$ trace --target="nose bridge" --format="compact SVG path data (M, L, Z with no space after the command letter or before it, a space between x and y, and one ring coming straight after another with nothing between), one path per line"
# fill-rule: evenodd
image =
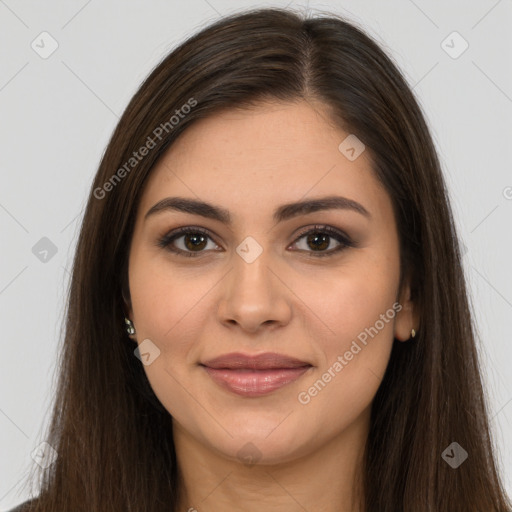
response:
M260 302L270 300L273 293L272 287L276 284L272 282L273 275L270 269L272 265L272 256L268 248L264 248L251 237L247 237L250 238L245 240L237 247L233 260L233 267L231 289L231 293L245 298L244 300L256 301Z
M256 330L259 325L271 321L284 322L288 320L290 311L285 288L275 274L275 259L270 249L265 248L252 237L247 237L236 249L236 254L233 255L233 264L232 271L228 273L226 284L222 291L221 304L219 308L220 320L224 322L234 322L249 330Z

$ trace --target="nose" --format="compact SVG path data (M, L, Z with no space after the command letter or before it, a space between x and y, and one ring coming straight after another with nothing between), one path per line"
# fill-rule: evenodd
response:
M232 328L236 326L246 332L255 333L263 329L273 330L283 326L290 322L292 311L291 298L293 294L286 285L285 281L268 257L265 250L255 261L249 263L237 255L234 258L233 267L223 280L221 287L221 298L219 302L218 313L219 321L225 325Z

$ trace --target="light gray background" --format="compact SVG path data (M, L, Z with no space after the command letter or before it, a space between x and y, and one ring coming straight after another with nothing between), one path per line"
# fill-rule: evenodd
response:
M29 497L20 485L32 462L31 453L42 441L54 390L57 353L70 266L86 197L101 156L119 116L141 82L162 57L186 37L222 15L254 6L285 5L341 13L367 30L388 50L405 74L422 105L435 138L450 192L458 227L466 248L464 261L482 341L481 353L494 433L507 490L512 495L512 378L509 366L512 355L510 330L512 311L511 233L512 205L511 139L512 101L512 0L429 2L424 0L300 2L285 1L257 3L246 0L130 1L98 0L37 2L0 0L0 158L1 163L0 214L1 236L0 297L2 342L0 377L0 509L5 510ZM43 30L49 32L60 46L45 60L30 46ZM440 44L455 30L469 43L469 48L457 58L452 58ZM58 252L43 263L31 250L42 237L50 238ZM462 41L452 38L445 43L458 50Z

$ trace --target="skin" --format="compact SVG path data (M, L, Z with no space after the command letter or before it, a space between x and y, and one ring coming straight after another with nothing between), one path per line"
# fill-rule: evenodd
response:
M199 121L186 130L155 166L140 201L130 252L129 267L130 300L126 310L137 331L131 338L139 344L148 338L161 352L144 370L156 395L173 418L174 438L181 477L180 510L217 511L355 511L364 445L368 434L371 405L388 363L394 337L405 342L418 324L407 281L399 291L399 241L390 198L373 173L368 150L351 162L337 147L349 135L329 121L323 104L301 101L293 103L263 103L249 110L230 110ZM296 381L260 398L240 397L218 386L198 363L231 351L257 354L269 351L278 352L310 363L313 367ZM276 224L272 217L275 208L285 203L335 194L357 201L369 211L371 219L351 210L334 209L305 214ZM199 199L228 209L233 217L232 226L193 214L169 210L144 217L147 211L161 199L171 196ZM346 352L360 333L374 325L387 310L395 313L355 356L306 405L298 400L299 393L308 390ZM326 257L315 257L315 245L298 231L318 224L331 226L344 232L358 244ZM179 255L157 245L162 236L183 226L203 227L211 233L192 258ZM264 251L250 265L235 250L248 235L255 239ZM172 245L185 251L194 252L194 244L182 234ZM341 244L331 236L320 251L328 252ZM257 463L244 463L238 451L253 453ZM398 301L402 307L397 314L392 305Z

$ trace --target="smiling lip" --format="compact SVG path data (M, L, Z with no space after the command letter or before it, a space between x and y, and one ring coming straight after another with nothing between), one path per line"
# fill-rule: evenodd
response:
M303 361L276 353L266 353L255 356L251 356L240 353L230 353L200 364L216 383L229 390L239 395L247 397L256 397L264 395L282 387L296 380L306 372L312 365Z

